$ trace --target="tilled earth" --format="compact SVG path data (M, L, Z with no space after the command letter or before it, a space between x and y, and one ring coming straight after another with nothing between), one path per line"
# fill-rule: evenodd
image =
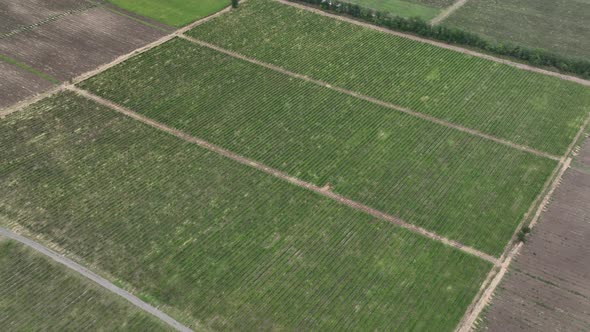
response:
M520 254L513 263L509 274L505 277L484 317L481 330L490 331L590 331L590 172L583 169L570 168L566 173L547 210L527 240ZM590 138L583 146L577 162L590 166Z
M46 90L52 87L52 83L18 67L4 62L0 62L0 72L2 79L0 79L0 108L6 107L28 97Z

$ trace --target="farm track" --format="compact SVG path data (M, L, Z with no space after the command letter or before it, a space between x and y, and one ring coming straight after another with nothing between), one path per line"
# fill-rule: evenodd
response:
M273 0L282 4L308 11L324 16L347 22L374 30L420 42L472 56L511 66L519 69L554 77L586 86L590 86L590 81L577 77L563 74L504 59L456 46L400 32L377 26L372 24L357 20L344 16L334 14L306 5L292 2L289 0Z
M438 15L430 21L431 26L432 25L436 25L440 23L447 18L457 10L467 3L468 0L459 0L452 4L452 5L445 9Z
M487 261L493 264L497 264L498 260L494 257L478 250L441 236L425 229L408 223L394 216L382 212L337 194L326 188L319 187L288 175L280 171L262 164L190 135L143 116L133 111L86 91L70 85L68 89L82 96L150 126L165 132L190 143L194 144L230 159L276 177L292 184L314 192L321 195L385 221L413 232L444 244L458 249L466 253Z
M483 284L479 294L475 297L473 302L466 311L465 315L457 327L456 331L461 332L466 332L471 331L474 325L484 308L489 304L493 297L496 289L502 280L511 263L519 253L524 243L516 241L517 235L520 230L524 225L544 192L548 191L538 206L535 213L529 225L530 229L534 228L542 214L550 202L553 194L560 184L565 172L571 167L572 159L569 157L574 150L576 144L584 133L586 128L590 125L590 117L589 115L568 147L567 151L561 159L554 172L559 172L556 176L552 175L545 188L541 192L519 225L515 230L512 239L507 246L503 254L498 260L500 267L499 269L493 268Z
M363 100L385 107L440 125L463 132L507 146L542 157L558 161L560 157L547 153L522 145L475 130L415 111L390 103L349 90L331 85L325 82L311 78L307 76L292 72L281 67L250 58L240 54L182 34L177 35L184 39L204 47L206 47L241 60L264 67L288 76L304 80L311 83Z
M148 304L126 291L116 286L107 280L92 272L82 266L34 241L19 235L8 230L0 227L0 235L19 242L44 255L89 279L113 293L117 294L142 310L158 318L170 326L178 331L187 332L192 330L183 325L164 313L152 306Z

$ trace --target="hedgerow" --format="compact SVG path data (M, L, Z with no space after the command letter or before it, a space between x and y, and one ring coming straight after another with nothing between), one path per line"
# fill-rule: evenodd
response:
M535 66L546 67L552 67L562 72L571 73L584 78L590 78L590 61L566 57L540 49L533 49L507 42L495 42L484 38L477 34L457 28L440 25L432 25L420 18L405 18L385 12L363 7L358 5L341 1L311 0L288 0L292 2L302 2L318 6L324 10L348 15L376 25L386 27L393 30L408 32L424 37L449 43L474 47L499 55L511 57L528 63Z

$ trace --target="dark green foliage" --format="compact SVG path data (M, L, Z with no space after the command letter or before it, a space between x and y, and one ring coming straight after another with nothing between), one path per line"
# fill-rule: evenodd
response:
M233 8L238 8L239 2L239 0L231 0L232 9Z
M528 226L524 226L517 234L517 238L519 242L525 242L526 238L526 236L531 230Z
M316 5L325 10L352 16L374 24L396 30L414 33L420 36L454 44L475 47L498 55L512 57L535 66L552 67L564 72L575 74L585 78L590 78L590 61L565 57L539 49L532 49L509 43L496 43L481 37L477 34L457 28L438 25L434 27L421 18L405 18L374 10L345 2L337 1L313 0L289 0L294 2L298 1Z

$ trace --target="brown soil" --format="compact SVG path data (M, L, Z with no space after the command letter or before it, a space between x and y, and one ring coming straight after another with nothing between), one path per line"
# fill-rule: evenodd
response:
M587 331L590 327L590 174L571 168L566 173L559 188L557 189L552 202L523 247L521 254L517 256L509 274L498 289L497 294L483 320L484 324L482 329L492 331Z
M128 53L165 35L165 33L161 31L103 8L94 8L71 15L64 16L57 20L43 25L33 30L25 31L4 39L0 39L0 52L9 56L31 67L64 81L111 61L121 54Z
M54 86L52 83L13 65L0 61L0 109L13 104L22 99L27 98L47 90Z
M51 17L61 15L69 11L78 9L88 7L89 3L83 0L0 0L0 35L8 33L16 29L35 24Z

